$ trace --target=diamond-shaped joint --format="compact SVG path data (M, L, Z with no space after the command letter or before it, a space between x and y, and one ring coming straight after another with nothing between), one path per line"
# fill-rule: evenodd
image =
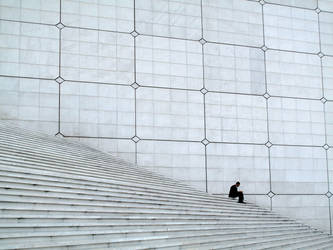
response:
M317 54L320 58L324 57L324 54L321 52L317 53Z
M261 48L265 53L268 49L264 44Z
M203 94L205 94L209 91L205 88L203 88L199 91Z
M60 22L56 24L56 27L61 30L62 29L65 27L64 24L63 24Z
M135 89L139 88L141 86L137 83L135 81L132 85L131 83L131 87L133 87Z
M203 38L202 38L198 41L203 45L208 42Z
M323 145L323 148L326 150L330 149L329 148L329 146L330 145L327 144Z
M272 147L273 144L269 141L265 143L265 146L269 148Z
M318 8L316 8L315 11L316 13L320 13L322 11Z
M332 197L333 194L329 191L325 194L328 198Z
M134 37L136 37L140 34L134 30L134 32L133 30L130 34Z
M209 144L210 143L206 138L202 140L201 143L205 145L205 146Z
M323 103L326 103L327 101L328 100L324 97L319 100Z
M267 92L262 96L267 99L271 97L270 96Z
M56 78L55 81L60 84L64 82L65 80L61 77L60 76Z
M140 138L136 136L134 136L131 138L132 140L133 141L136 143L140 141Z
M271 198L276 195L274 192L270 191L267 193L267 197L268 196Z

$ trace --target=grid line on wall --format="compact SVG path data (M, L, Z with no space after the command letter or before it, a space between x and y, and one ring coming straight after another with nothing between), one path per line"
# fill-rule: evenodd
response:
M329 231L332 236L332 219L331 208L332 210L331 205L331 199L332 201L331 197L328 197L328 202L329 216Z
M114 30L110 30L94 28L82 27L81 26L67 25L62 23L64 26L64 28L68 28L84 30L96 31L113 33L126 34L131 34L131 32L118 31ZM235 43L220 42L207 40L205 37L205 43L215 44L222 45L233 45L231 46L250 48L261 49L263 45L259 46L247 45ZM195 42L199 40L186 38L171 36L155 35L143 33L139 33L140 36L153 37L171 39L186 41L191 41ZM317 55L318 55L318 52L311 52L295 50L285 49L281 49L269 47L265 48L268 50L284 52L291 52L300 54ZM57 26L54 24L49 24L34 22L26 21L22 21L7 19L0 18L0 21L4 21L20 23L51 26ZM328 54L324 56L333 57L333 55ZM239 0L242 1L250 1L248 0ZM329 12L329 13L333 14L333 12ZM293 8L295 7L291 7L289 8ZM326 11L322 11L320 12L324 12Z
M140 139L137 135L137 87L138 89L139 85L137 82L137 58L136 39L138 34L136 30L136 0L133 0L133 30L130 34L133 36L134 54L134 81L132 85L131 85L134 89L134 127L135 133L133 137L132 136L132 140L135 144L135 151L134 160L136 166L138 163L138 148L137 146Z
M204 47L206 43L206 41L204 38L204 34L203 13L203 5L202 0L200 0L200 19L201 37L199 41L201 45L201 49L202 77L202 88L200 91L203 95L203 112L204 118L203 116L204 128L204 137L202 141L201 141L204 147L204 158L205 178L205 191L208 192L208 168L207 157L208 159L207 152L207 144L208 146L209 142L207 139L207 127L206 106L206 95L207 91L205 83L205 66L204 68L205 62L205 56Z
M16 20L10 19L0 18L0 21L5 21L17 23L20 23L33 24L47 26L52 26L52 27L56 25L54 24L47 23L37 22L28 21Z

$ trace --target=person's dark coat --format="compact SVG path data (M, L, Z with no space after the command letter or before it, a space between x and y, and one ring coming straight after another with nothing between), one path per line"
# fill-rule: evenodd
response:
M230 197L235 198L236 196L237 198L239 194L238 193L237 186L235 185L237 184L233 185L230 187L229 196Z
M243 202L244 198L243 193L242 191L238 191L236 183L234 186L233 184L230 188L229 195L229 197L234 198L239 197L239 198L238 202L241 203L245 203Z

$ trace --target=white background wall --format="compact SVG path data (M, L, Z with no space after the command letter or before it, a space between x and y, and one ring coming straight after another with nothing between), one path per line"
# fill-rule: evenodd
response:
M248 200L256 202L327 231L332 231L333 155L333 0L268 0L264 1L230 0L96 0L0 0L0 118L13 121L25 127L78 140L192 185L207 192L227 194L230 185L239 180Z

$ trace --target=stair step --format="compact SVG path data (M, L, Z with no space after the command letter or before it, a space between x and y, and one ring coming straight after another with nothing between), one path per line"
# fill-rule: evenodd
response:
M141 230L168 230L172 229L195 230L201 230L214 229L225 232L233 231L237 230L237 232L244 230L247 232L265 230L265 232L285 232L283 231L293 232L301 230L309 230L307 226L297 226L292 225L288 226L265 225L258 228L252 224L248 226L244 225L231 224L208 222L204 222L200 223L196 221L192 222L188 221L182 222L177 221L171 222L158 222L158 224L152 220L147 220L146 224L140 223L127 224L130 222L116 223L111 223L101 222L100 225L96 222L78 222L74 221L70 222L67 221L50 223L40 220L36 220L30 224L29 221L8 223L8 220L0 225L0 233L19 232L25 233L30 231L37 232L45 232L50 231L50 232L77 231L87 231L92 230L97 231L114 229L120 232L131 230L138 228Z
M122 247L134 243L136 247L144 244L144 247L153 247L158 245L160 249L163 244L186 244L190 243L192 244L199 241L212 241L216 240L229 242L235 240L239 241L243 240L256 239L256 236L249 236L239 235L236 233L232 235L228 234L219 233L212 235L209 233L202 233L198 232L197 234L181 235L183 236L176 235L172 237L164 234L160 235L150 235L138 237L137 235L131 236L127 234L125 235L121 234L86 234L61 236L37 237L39 236L26 238L30 240L26 242L22 236L18 242L17 238L1 239L0 242L0 249L13 249L18 248L23 249L41 247L64 246L70 246L70 244L82 244L80 245L95 243L93 244L106 243L111 243L113 247ZM287 233L274 233L258 236L263 239L266 238L270 238L274 237L275 240L283 240L312 237L318 237L313 235L313 232L306 233L302 232L291 234ZM7 247L8 245L12 248L3 248L3 246ZM143 242L139 245L138 242ZM144 239L144 242L141 241Z
M75 218L74 215L78 214L77 218L80 218L80 214L85 214L90 213L85 217L90 218L96 218L94 219L102 218L106 219L108 214L111 214L119 216L125 216L127 217L131 215L136 216L138 215L143 216L160 216L162 220L162 218L166 217L173 216L180 218L194 218L198 220L220 220L229 221L240 222L244 220L244 218L232 217L213 215L190 213L182 211L167 211L169 210L161 211L152 211L134 208L130 210L114 209L92 209L94 208L87 209L86 207L70 206L65 206L61 205L57 206L52 206L45 204L36 204L32 205L27 203L5 203L0 205L0 218L12 218L10 217L4 217L4 214L12 213L17 216L24 211L29 211L34 214L53 213L56 214L62 218ZM257 218L248 218L245 223L250 222L275 223L286 224L290 223L295 224L297 222L291 222L287 220L263 219L259 217Z
M154 229L146 230L143 228L139 228L137 229L128 229L120 230L116 229L102 230L80 230L52 231L46 230L38 232L34 231L16 232L5 232L0 235L0 241L15 238L15 239L22 238L58 237L71 236L94 235L108 235L112 236L136 234L136 235L140 234L146 237L152 235L156 236L157 235L162 236L166 235L175 237L176 236L184 236L201 235L203 234L208 235L212 235L217 233L221 236L227 237L228 236L233 236L237 235L242 236L252 236L278 234L284 234L288 233L290 235L292 234L309 233L308 229L301 229L292 231L290 230L279 231L257 230L250 231L252 230L233 232L224 231L218 228L212 228L206 229L202 228L176 229L170 228Z
M83 186L91 186L97 191L96 187L100 188L104 188L104 191L109 191L108 187L109 188L116 188L124 190L128 190L135 191L135 193L142 191L146 193L156 194L160 195L164 194L169 197L173 194L164 190L154 189L154 187L144 187L135 185L131 186L129 183L119 182L115 182L111 183L106 181L103 179L84 177L80 176L80 179L76 174L75 176L68 174L57 173L53 173L53 175L51 171L29 169L29 170L22 167L14 166L6 166L2 165L2 170L8 172L6 173L16 171L16 173L20 173L29 176L35 175L41 180L43 179L48 181L55 180L55 181L60 180L61 182L65 182L73 184L77 184ZM197 196L185 193L180 193L174 192L173 196L183 199L203 201L203 202L207 203L209 202L214 204L212 199L215 198L208 195L205 197ZM221 204L221 205L233 207L240 207L237 202L227 198L216 198L215 205ZM243 209L251 209L255 210L268 211L267 209L260 208L251 204L240 204Z
M321 233L317 236L315 235L306 237L289 241L280 242L280 241L269 242L269 244L256 243L250 244L243 244L243 245L238 247L238 248L233 247L233 249L238 250L244 249L244 247L247 248L254 248L260 250L267 249L265 250L272 249L287 249L289 248L294 249L301 245L306 245L312 242L320 241L324 239L327 239L327 235Z
M160 197L151 196L148 194L143 193L139 195L131 195L115 192L114 191L104 192L99 191L99 195L92 189L89 190L73 188L65 184L67 183L61 183L57 186L48 184L49 186L37 184L35 180L30 182L23 181L19 179L15 179L11 182L12 179L6 177L1 179L4 181L0 183L0 193L6 194L6 192L9 194L17 192L25 192L28 194L41 194L42 196L46 195L49 197L64 197L76 199L81 199L111 201L126 204L130 203L133 204L151 204L168 205L198 208L198 204L203 209L217 210L220 211L236 213L240 214L241 216L245 214L250 216L267 215L275 216L275 215L266 211L253 211L236 207L213 206L200 202L188 202L182 199L167 199L162 196Z
M288 243L284 244L279 244L274 247L272 246L268 248L266 247L257 249L264 250L278 250L282 248L285 250L293 250L297 249L302 250L314 250L319 249L326 246L333 246L333 239L323 236L324 237L315 240L313 239L304 240L299 242Z
M299 236L295 236L295 234L291 234L293 235L288 235L282 238L275 237L271 237L249 238L246 242L237 240L225 242L218 241L209 243L204 245L200 244L195 244L181 245L181 249L191 250L194 249L214 249L225 250L230 249L234 250L255 249L257 250L262 249L272 249L272 246L281 244L286 243L291 244L294 242L302 242L308 240L312 240L312 241L316 240L321 239L326 236L318 234L314 234L306 235L299 234ZM279 249L284 249L283 247Z
M270 226L272 225L277 226L303 226L303 224L287 221L279 221L271 220L273 221L261 220L248 220L224 217L210 217L208 218L203 216L175 214L157 213L149 213L145 214L141 213L126 213L90 212L73 212L33 210L13 210L0 210L0 221L5 222L16 220L21 223L26 222L40 221L42 218L44 222L53 222L90 223L123 223L127 224L128 222L135 223L144 223L148 221L151 223L151 220L159 221L184 222L200 222L198 223L215 222L223 223L226 225L230 224L233 225L242 225L246 226L248 225L261 226L265 225ZM122 219L119 215L123 215Z
M123 200L115 199L111 197L103 199L90 196L79 195L75 196L62 193L52 192L53 191L48 192L32 191L24 189L18 190L10 189L6 189L0 188L0 199L3 197L6 197L2 199L5 201L8 195L9 200L11 197L15 198L19 195L20 202L24 201L20 196L24 195L25 199L29 199L30 201L35 202L34 198L46 203L69 204L82 204L100 206L107 206L113 208L120 208L118 209L127 208L132 206L138 209L141 208L148 209L166 209L170 210L194 212L195 211L201 212L207 214L215 214L232 217L245 218L256 218L259 216L266 219L266 218L280 220L286 220L287 218L278 217L268 213L244 213L244 214L240 211L225 210L222 208L217 208L213 209L195 206L187 206L183 204L179 204L172 202L165 204L163 202L153 203L147 201L145 202L139 202L132 199Z

